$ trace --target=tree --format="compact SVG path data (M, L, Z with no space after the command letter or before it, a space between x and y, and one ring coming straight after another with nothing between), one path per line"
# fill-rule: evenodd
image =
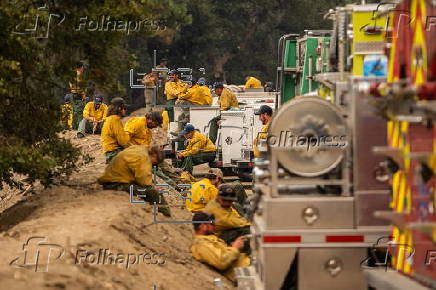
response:
M133 35L147 37L163 32L158 26L167 25L166 34L177 34L177 26L189 22L184 1L168 0L148 0L132 1L100 0L96 1L78 0L47 0L43 1L19 0L9 0L0 2L0 52L0 132L0 187L5 183L20 188L22 184L16 176L25 177L24 182L32 183L38 180L45 186L50 185L56 178L71 174L80 155L79 150L68 141L58 136L62 129L58 122L60 118L59 105L60 94L65 93L65 87L74 77L74 66L79 61L84 61L90 68L89 79L96 83L97 87L111 96L123 94L126 90L118 81L119 74L137 66L136 56L128 52L128 39ZM148 26L132 32L136 21L145 20ZM95 29L98 22L100 26Z
M182 37L169 44L155 39L149 39L153 48L167 55L171 67L179 67L206 68L208 79L225 79L229 83L242 84L246 75L253 75L264 81L275 81L277 61L277 47L280 36L289 33L301 33L306 29L331 29L331 21L323 19L323 15L330 9L352 2L351 0L339 0L335 1L327 0L248 0L244 1L230 0L224 2L217 0L191 0L188 5L188 12L192 17L192 23L181 26L181 33Z

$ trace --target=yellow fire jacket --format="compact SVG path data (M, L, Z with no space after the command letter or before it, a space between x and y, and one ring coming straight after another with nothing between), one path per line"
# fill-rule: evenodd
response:
M144 117L133 117L128 120L124 127L124 130L129 134L130 142L131 145L148 145L148 147L151 143L152 137L152 132L147 126L146 118Z
M195 85L188 89L188 90L185 94L181 94L179 97L180 100L186 100L190 102L195 105L211 105L212 103L212 95L209 88L206 86L204 86Z
M258 140L263 139L267 139L267 133L269 128L270 122L267 123L267 124L263 126L261 130L258 134L253 141L253 151L255 159L260 157L260 152L258 146Z
M185 157L197 154L203 152L215 152L216 148L212 141L204 135L197 131L195 131L193 136L192 138L188 140L188 144L185 150L181 151L181 154Z
M224 271L224 275L230 280L234 281L234 268L239 267L245 267L250 265L250 258L246 254L240 253L238 249L227 245L223 240L214 235L195 235L191 250L193 258L201 262L208 264L221 271Z
M106 104L101 104L99 108L96 110L93 102L92 101L87 103L83 111L83 116L84 118L89 117L93 117L97 120L95 121L105 120L107 113L108 108Z
M187 84L179 80L177 82L169 81L168 80L165 84L165 88L164 92L167 98L167 100L176 99L180 97L183 94L187 92L188 86Z
M129 146L129 137L128 133L124 131L123 125L119 115L112 115L107 117L103 126L101 136L101 141L104 152L109 152L115 150L119 148L124 147L124 148Z
M169 120L168 111L164 110L162 112L162 117L163 119L162 124L162 128L166 131L168 131L169 127Z
M261 82L261 81L253 77L251 77L246 81L245 86L245 88L260 88L262 87Z
M111 182L126 183L135 183L144 186L149 186L153 184L152 175L152 166L148 152L148 147L144 145L133 145L117 154L112 161L107 167L103 175L98 180L99 183L107 183Z
M235 94L228 89L226 88L224 88L222 92L221 96L219 96L218 103L220 105L220 109L221 111L226 110L233 107L234 108L239 108L238 102L236 97Z
M71 93L76 94L84 95L85 93L85 89L84 91L85 86L84 75L83 71L80 69L76 69L75 72L76 72L76 76L73 81L74 82L69 82L70 89Z
M202 211L209 201L215 199L218 194L218 189L212 184L208 178L205 178L193 184L191 190L191 195L186 196L191 199L186 199L186 207L189 211L193 212Z
M61 108L61 114L62 118L61 119L64 125L66 125L67 128L72 129L73 113L73 108L71 104L63 104Z
M251 225L245 218L241 216L238 212L233 206L228 209L222 208L215 198L214 200L210 201L204 209L204 211L214 214L215 218L215 222L216 234L218 235L226 230L243 227Z

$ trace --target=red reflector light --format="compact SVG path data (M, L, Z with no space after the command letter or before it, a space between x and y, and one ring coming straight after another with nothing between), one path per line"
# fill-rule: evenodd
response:
M300 243L301 241L301 236L264 236L263 238L263 242L266 243Z
M218 166L222 166L223 164L223 162L222 161L219 161L215 162L215 165Z
M271 99L269 99L264 102L266 103L273 103L273 100Z
M253 163L251 162L249 162L248 165L248 167L253 167Z
M373 35L377 34L381 34L383 30L383 27L375 26L368 26L364 28L364 33L366 34Z
M338 243L355 242L364 242L364 236L362 235L358 235L360 236L326 236L325 239L326 242L334 243Z

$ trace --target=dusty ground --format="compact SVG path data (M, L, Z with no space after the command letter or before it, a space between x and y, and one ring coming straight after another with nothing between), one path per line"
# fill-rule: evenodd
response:
M191 224L175 223L154 223L152 209L149 205L130 204L128 193L116 191L103 191L95 179L103 172L105 165L98 136L89 136L83 139L71 139L85 152L96 158L94 161L81 167L78 172L72 175L66 183L46 190L36 186L24 193L5 189L0 195L0 265L0 289L157 289L214 289L213 282L214 278L222 278L226 289L235 289L225 278L215 271L191 258L190 249L193 233ZM187 221L192 216L180 207L181 201L173 190L169 199L173 217L168 219L160 214L156 215L158 221ZM105 254L120 255L117 264L109 264L110 260L102 256L105 249ZM132 265L126 269L126 261L129 254ZM33 265L39 252L38 269ZM31 240L27 246L22 246L31 237L41 237ZM92 253L98 253L100 248L102 253L99 259ZM68 132L66 137L73 138L74 132ZM28 256L24 262L24 253Z

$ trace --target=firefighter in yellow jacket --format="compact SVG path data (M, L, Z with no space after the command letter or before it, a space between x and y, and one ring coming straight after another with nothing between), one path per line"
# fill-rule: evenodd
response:
M165 83L165 87L164 94L166 95L167 101L167 109L169 116L170 123L174 121L174 106L177 100L181 95L186 93L188 89L188 84L183 82L179 79L179 72L176 70L171 70L169 73L170 80Z
M161 113L157 112L148 112L145 117L133 117L128 120L123 129L129 134L130 145L145 145L149 146L151 144L152 136L152 129L156 128L162 125L163 119Z
M267 139L267 134L272 118L273 111L272 108L266 105L262 105L259 110L255 113L255 115L259 115L259 120L262 122L263 126L261 130L256 137L253 142L253 149L254 157L256 158L260 158L261 156L258 146L259 145L258 143L260 139Z
M233 92L226 88L225 89L223 83L216 83L214 87L215 89L215 93L218 97L218 103L220 107L220 111L224 111L228 110L232 108L239 108L238 100ZM210 120L209 127L209 137L211 141L215 143L217 138L218 132L219 122L221 119L220 115Z
M78 129L77 138L84 138L86 133L91 134L98 134L100 133L107 114L107 110L108 108L106 104L103 104L103 97L100 95L96 95L93 101L87 103L83 111L83 119L80 121Z
M176 158L182 161L176 164L176 167L182 168L192 174L193 166L200 164L214 161L216 153L216 148L212 141L204 135L194 129L196 128L191 124L189 122L181 133L188 140L188 144L185 150L183 150L177 154Z
M182 131L183 127L190 122L190 106L200 106L198 105L206 106L210 106L212 103L212 95L210 89L206 85L206 81L204 78L200 78L198 81L192 80L191 86L186 93L180 95L178 99L175 104L182 106L182 112L179 116L178 121L178 132Z
M202 211L208 202L216 198L218 194L218 190L217 186L221 184L223 180L223 174L221 170L217 168L211 168L208 173L206 177L197 182L193 184L190 190L191 194L187 196L186 203L186 207L189 211L193 212L197 212Z
M105 155L107 163L121 151L125 148L129 146L129 136L127 132L125 132L121 119L126 113L126 106L124 100L118 97L113 99L108 109L108 113L102 129L101 140L102 145Z
M204 78L200 78L195 85L194 83L191 88L189 88L185 94L181 94L175 104L179 104L182 100L188 101L191 105L211 105L212 103L212 95L210 90L206 85L206 81Z
M64 129L68 130L72 130L73 120L73 108L71 102L72 102L73 94L66 94L64 97L64 103L61 108L61 123Z
M223 83L219 83L215 85L215 92L218 97L218 102L221 111L225 111L230 109L231 108L239 108L238 100L237 99L234 93L227 88L224 88Z
M215 227L213 214L202 212L196 212L193 217L193 225L195 233L193 244L191 248L191 252L194 259L207 264L222 272L230 280L235 281L234 267L246 267L250 265L250 260L249 256L241 252L241 250L246 242L246 237L239 237L229 245L223 240L214 235Z
M234 203L238 200L234 185L224 184L219 187L219 194L214 200L210 201L204 209L204 211L213 214L217 220L215 221L216 229L215 234L220 238L229 243L235 240L237 237L250 234L250 222L242 215L242 211L236 207ZM247 244L243 251L249 254L249 245Z
M246 83L245 84L245 88L262 88L262 86L261 81L253 77L249 76L248 75L245 79Z
M144 145L133 145L116 155L107 167L103 175L97 181L102 184L104 189L127 191L135 196L142 196L143 199L151 204L156 203L162 205L166 204L165 198L153 187L152 166L162 162L164 157L162 151L159 147L151 147ZM168 207L159 207L157 210L167 216L171 216L170 211Z

